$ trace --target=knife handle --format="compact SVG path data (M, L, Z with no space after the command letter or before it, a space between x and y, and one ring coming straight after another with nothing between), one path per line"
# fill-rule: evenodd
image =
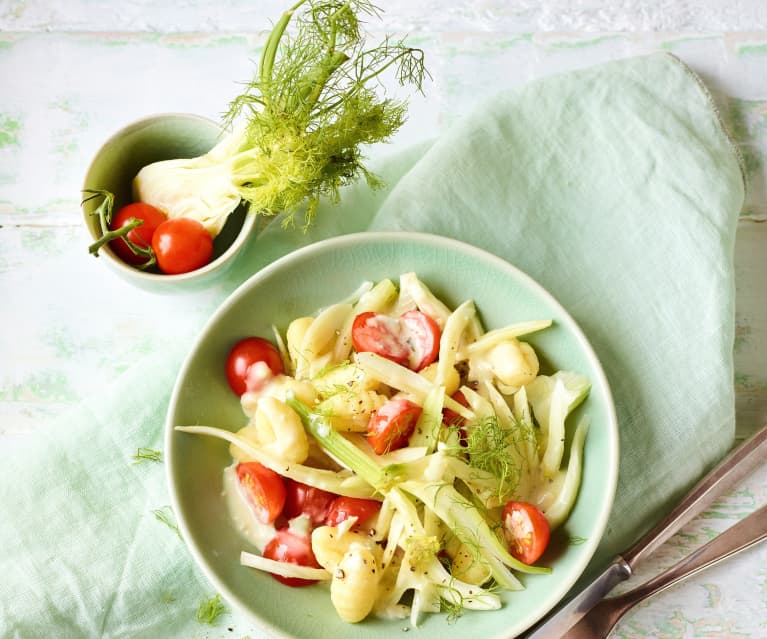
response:
M640 586L614 599L614 603L628 608L645 598L663 590L682 580L767 538L767 505L760 508L719 535L664 572Z
M643 559L651 554L681 528L699 514L704 511L715 501L767 460L767 424L730 453L712 470L702 479L695 486L687 495L667 516L648 532L626 552L621 555L633 570Z

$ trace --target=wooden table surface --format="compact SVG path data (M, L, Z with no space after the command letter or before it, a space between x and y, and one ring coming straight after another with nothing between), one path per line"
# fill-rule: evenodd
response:
M140 291L123 282L86 253L88 241L79 210L79 191L89 159L112 132L147 114L172 111L193 112L216 119L244 79L249 78L269 24L284 8L282 1L126 0L0 0L0 425L0 458L42 425L100 391L136 360L161 348L169 331L192 334L218 298L216 289L168 299ZM467 112L481 97L549 74L652 51L672 51L699 73L711 89L747 162L748 196L738 224L735 261L737 297L735 357L738 439L767 423L767 147L767 4L762 0L675 2L657 0L635 3L477 0L466 2L390 0L377 31L405 34L425 50L433 80L425 97L415 98L397 145L435 136ZM626 639L758 639L767 637L767 544L709 570L656 597L629 613L611 636ZM678 534L641 569L632 585L668 566L767 501L767 464Z

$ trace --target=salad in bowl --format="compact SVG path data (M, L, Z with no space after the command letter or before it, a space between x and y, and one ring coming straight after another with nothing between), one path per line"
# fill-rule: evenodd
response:
M500 632L521 631L542 616L578 577L599 541L615 485L616 440L611 400L599 366L571 319L539 288L521 289L496 320L482 289L461 284L451 291L443 279L430 277L421 253L422 271L386 266L387 276L352 282L357 270L342 277L348 289L337 286L316 305L284 295L265 307L282 306L270 322L262 310L251 331L233 330L215 346L217 365L203 372L193 354L180 375L168 417L170 477L182 532L205 570L223 592L275 632L288 625L286 636L312 636L288 618L277 620L262 596L268 590L287 607L310 605L348 634L378 633L390 623L434 628L435 618L450 622L468 614ZM352 245L348 237L311 246L271 266L237 291L214 317L206 333L212 336L223 317L242 327L246 306L255 304L259 278L281 273L287 285L298 262L318 273L331 269L340 243L351 254L382 250L382 238L368 233ZM187 473L183 450L207 457L203 471L217 489L205 497L225 533L213 546ZM464 258L487 260L503 272L510 268L471 247L428 236L399 236L412 243L456 251ZM198 384L204 378L228 407L220 412L183 410L185 396L205 392ZM197 359L212 361L204 338ZM531 284L513 269L517 286ZM505 625L497 619L507 609Z

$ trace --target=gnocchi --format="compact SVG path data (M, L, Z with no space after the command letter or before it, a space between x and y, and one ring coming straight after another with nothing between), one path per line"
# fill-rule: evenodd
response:
M373 608L378 597L378 586L381 574L381 568L377 559L369 549L362 547L356 547L346 552L334 570L330 588L331 600L339 616L345 621L355 623L363 620Z
M267 396L259 399L253 419L254 434L257 445L267 453L279 459L287 462L302 463L307 459L309 452L309 440L298 415L288 406L283 402L272 396Z

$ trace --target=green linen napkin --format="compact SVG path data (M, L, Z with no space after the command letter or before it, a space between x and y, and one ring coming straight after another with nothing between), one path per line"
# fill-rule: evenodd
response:
M684 490L731 446L734 430L732 345L734 330L733 250L736 221L745 193L738 157L702 84L684 65L668 54L655 54L540 80L521 89L493 97L435 142L407 149L373 164L388 186L375 194L360 186L349 188L340 207L322 207L316 227L307 235L284 232L274 223L252 245L221 286L222 296L267 262L295 248L324 237L368 229L427 231L463 240L501 256L533 276L565 305L588 335L606 371L616 401L621 437L621 474L613 513L595 565L627 545L674 503ZM130 461L138 446L160 447L165 408L188 336L179 335L175 353L150 357L118 379L110 396L93 401L28 445L2 469L3 512L0 523L0 637L261 637L241 615L230 610L209 627L196 620L199 601L214 594L175 532L159 520L171 517L161 464ZM153 385L142 383L147 370L152 370Z

